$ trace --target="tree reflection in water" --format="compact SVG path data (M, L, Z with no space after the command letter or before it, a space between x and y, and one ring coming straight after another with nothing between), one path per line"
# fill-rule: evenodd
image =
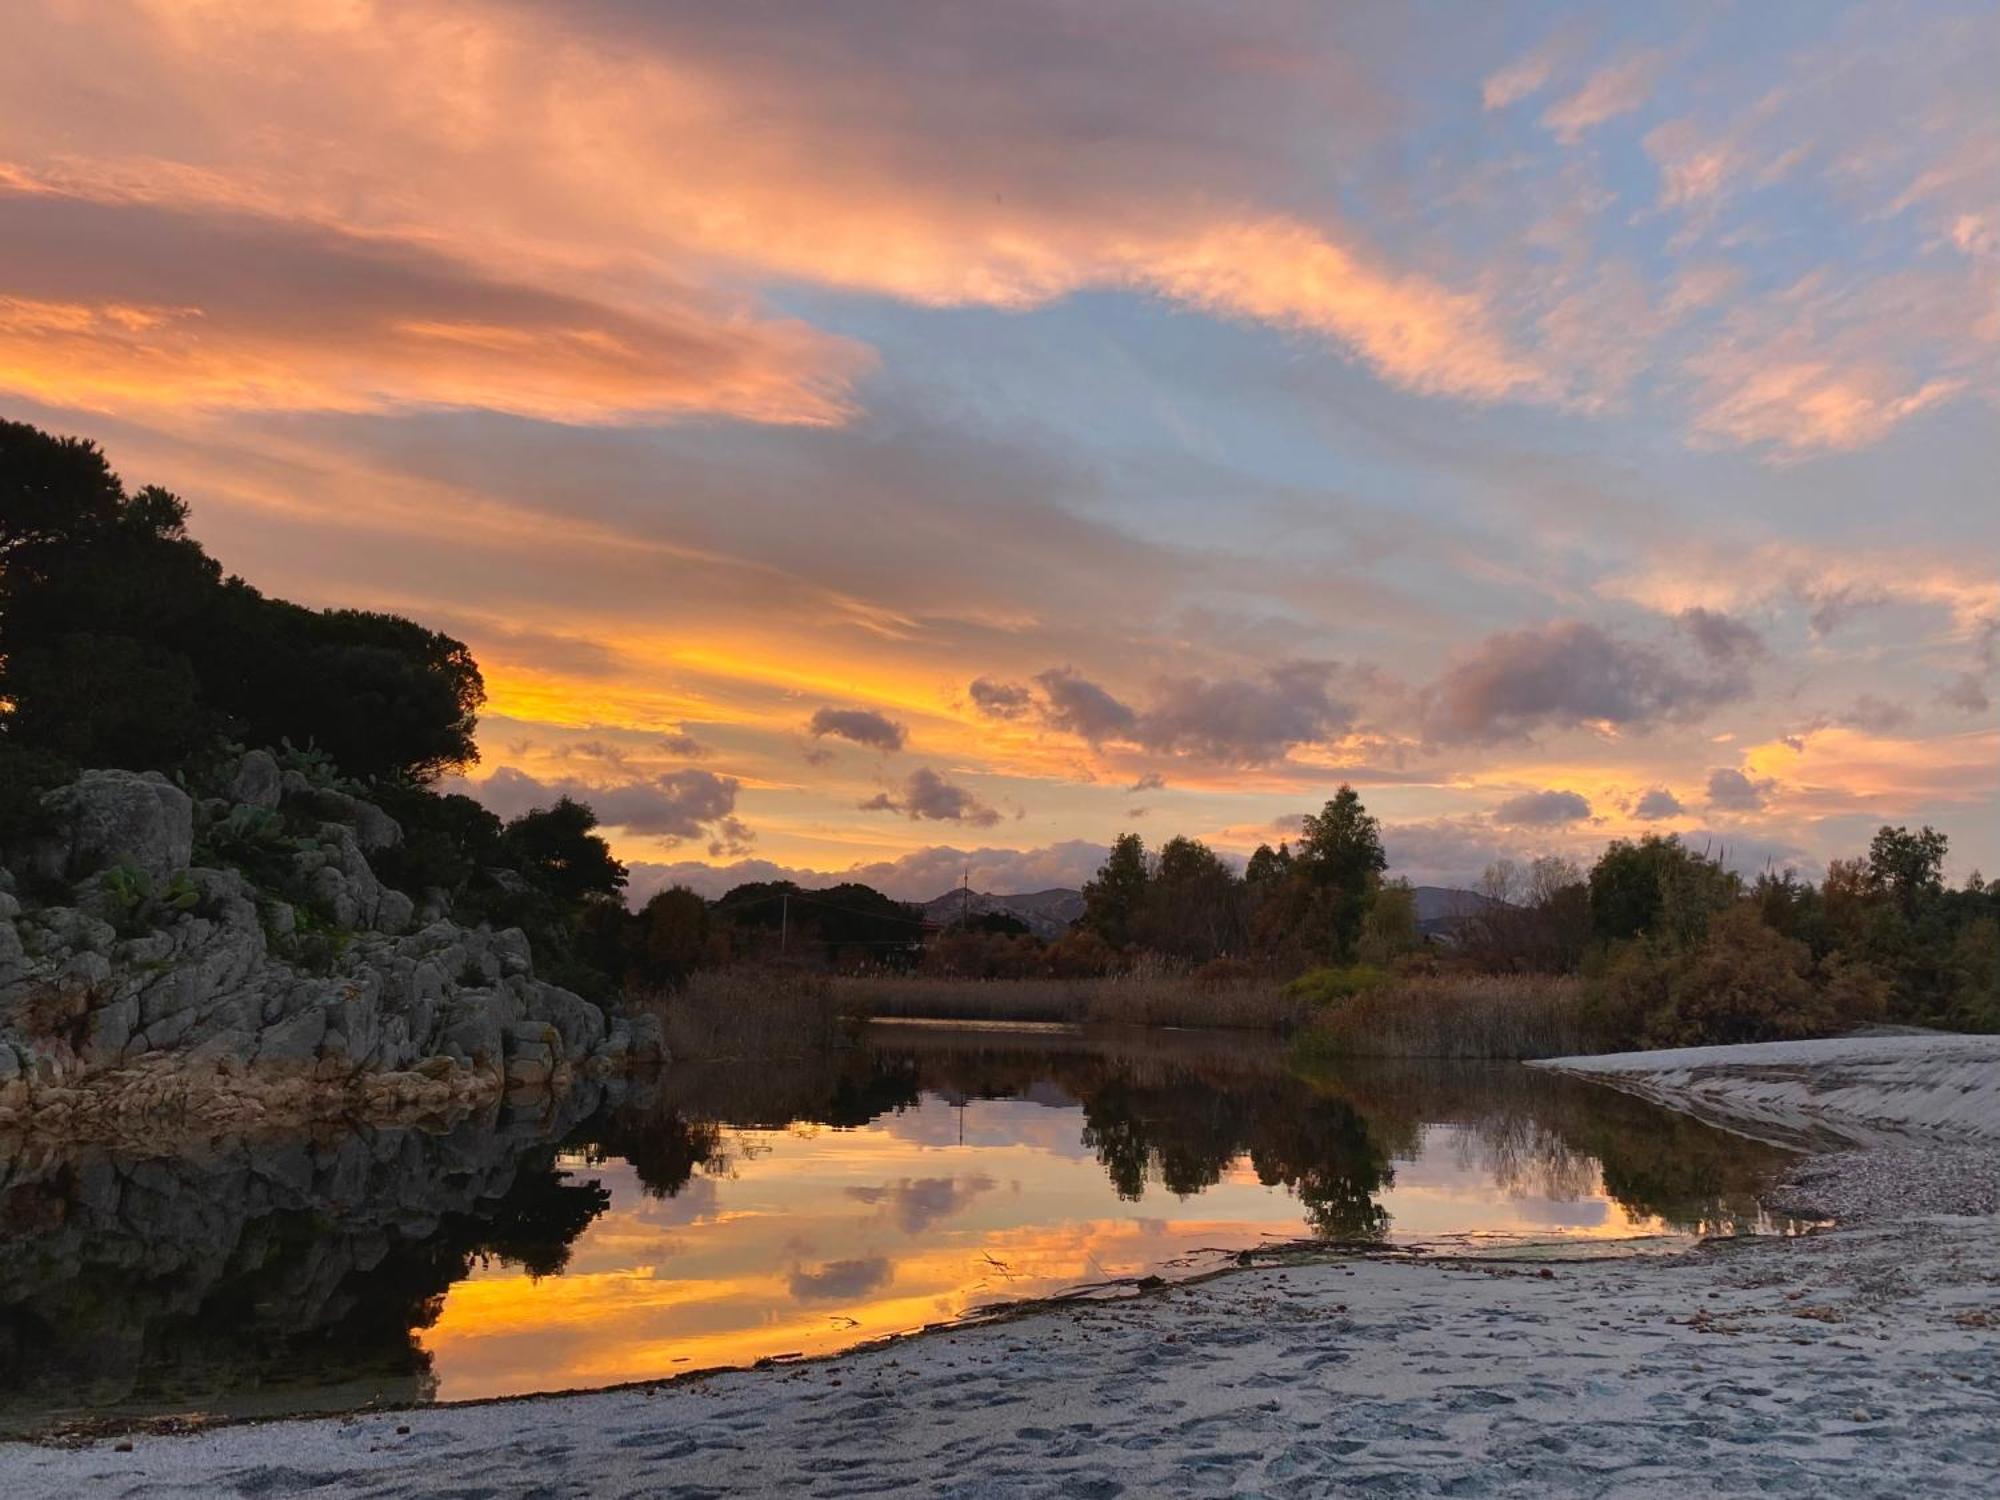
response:
M0 1428L18 1430L78 1410L296 1411L431 1398L436 1384L418 1335L436 1323L447 1291L486 1264L555 1277L612 1197L588 1165L628 1163L644 1196L673 1199L698 1176L748 1172L738 1133L814 1125L842 1130L886 1121L931 1100L1015 1100L1073 1110L1080 1139L1122 1202L1164 1193L1186 1201L1246 1174L1297 1199L1302 1233L1340 1241L1379 1238L1393 1228L1385 1203L1401 1163L1448 1144L1466 1170L1502 1193L1569 1203L1604 1191L1630 1215L1698 1231L1726 1230L1756 1213L1756 1195L1786 1155L1611 1091L1509 1065L1376 1064L1307 1076L1288 1070L1282 1050L1266 1039L1182 1033L1032 1034L878 1028L867 1046L806 1059L673 1068L655 1082L475 1117L443 1130L360 1130L336 1137L205 1143L199 1150L141 1157L0 1146Z

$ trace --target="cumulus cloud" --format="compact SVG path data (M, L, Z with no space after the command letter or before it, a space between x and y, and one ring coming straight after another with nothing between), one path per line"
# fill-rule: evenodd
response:
M906 727L875 710L822 707L813 714L808 726L808 732L816 738L832 736L887 753L901 750L907 741Z
M1542 627L1491 635L1442 674L1422 695L1422 724L1428 738L1436 742L1497 742L1525 737L1540 729L1605 723L1617 726L1644 726L1665 720L1688 719L1747 694L1748 682L1739 671L1695 674L1682 669L1654 646L1618 639L1595 625L1566 620Z
M1707 801L1712 809L1736 812L1753 812L1762 809L1768 796L1775 788L1775 782L1768 779L1754 780L1740 770L1732 768L1717 768L1710 773L1707 785Z
M1590 819L1592 811L1589 801L1574 791L1552 789L1521 794L1503 801L1492 812L1495 823L1511 826L1559 826Z
M1254 767L1282 759L1294 746L1319 742L1345 731L1353 721L1353 708L1334 694L1336 663L1283 662L1256 676L1221 678L1171 676L1158 679L1146 707L1134 707L1071 667L1051 668L1033 679L1041 694L1038 704L1029 693L1018 703L1007 699L1011 713L1035 707L1048 727L1077 735L1093 745L1115 742L1221 765ZM1150 789L1144 779L1131 790Z
M921 767L912 771L904 781L900 796L880 793L858 804L861 811L898 811L912 820L954 821L984 827L999 823L1001 815L998 811L982 802L972 792L949 781L930 768Z
M969 684L968 694L977 708L989 717L1008 719L1020 718L1032 709L1034 701L1032 691L1022 684L1001 682L982 677Z
M1053 668L1038 674L1035 680L1043 692L1043 719L1052 727L1076 734L1095 745L1109 739L1130 739L1139 722L1137 713L1097 684L1090 682L1071 667Z
M1352 722L1352 708L1331 696L1329 663L1286 663L1270 669L1262 679L1234 678L1211 680L1189 677L1163 679L1153 700L1135 727L1134 738L1148 750L1189 755L1219 764L1254 765L1280 760L1295 745L1319 742L1346 729Z
M606 784L572 778L541 780L515 768L502 766L481 781L458 784L497 815L510 819L530 810L549 806L563 796L590 805L603 825L674 842L707 837L717 853L740 852L754 834L733 815L740 786L737 779L692 767L629 782Z
M1653 821L1680 816L1684 810L1683 804L1671 790L1663 787L1655 787L1643 793L1632 808L1632 817L1645 821Z

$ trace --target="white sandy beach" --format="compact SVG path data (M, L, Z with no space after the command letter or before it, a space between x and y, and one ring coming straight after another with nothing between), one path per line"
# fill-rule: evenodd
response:
M1597 1080L1769 1138L1891 1144L1907 1138L1978 1139L2000 1135L2000 1037L1922 1033L1663 1050L1556 1059L1534 1065Z
M1716 1243L1681 1256L1550 1263L1359 1261L1243 1271L1117 1301L1064 1304L1000 1323L941 1332L807 1366L732 1373L667 1387L359 1417L224 1427L191 1436L0 1450L0 1487L11 1495L824 1495L1064 1496L1378 1493L1402 1495L1991 1494L2000 1482L2000 1218L1993 1214L1995 1112L1952 1113L1951 1143L1925 1125L1941 1107L1922 1060L1990 1082L1959 1038L1897 1038L1864 1057L1840 1042L1821 1060L1792 1051L1627 1068L1621 1078L1668 1098L1667 1074L1741 1079L1753 1093L1769 1069L1837 1068L1842 1090L1866 1090L1869 1150L1814 1163L1805 1195L1859 1221L1800 1239ZM1817 1121L1843 1123L1826 1090L1810 1089ZM1913 1102L1898 1136L1893 1102L1899 1091Z

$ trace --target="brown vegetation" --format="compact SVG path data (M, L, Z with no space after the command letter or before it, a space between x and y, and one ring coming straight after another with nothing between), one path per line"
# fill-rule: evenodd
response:
M840 1033L840 1012L829 979L796 967L746 967L698 971L681 991L654 995L642 1003L661 1017L670 1058L703 1060L805 1056L831 1048Z
M1586 1018L1583 986L1572 975L1417 974L1386 980L1326 1006L1320 1018L1299 1037L1299 1049L1305 1056L1355 1056L1467 1059L1516 1059L1561 1056L1598 1049Z

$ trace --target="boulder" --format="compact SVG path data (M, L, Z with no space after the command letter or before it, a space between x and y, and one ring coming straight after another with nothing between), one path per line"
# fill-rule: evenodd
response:
M267 750L250 750L242 759L229 788L229 797L232 802L260 808L278 808L283 790L282 772L275 759Z
M406 894L384 886L381 892L374 924L377 930L392 935L405 932L412 923L415 913L415 904Z
M56 818L59 832L36 855L43 875L73 882L115 865L126 865L160 881L191 863L193 838L193 801L186 793L158 773L99 770L84 772L76 782L48 793L43 803Z

